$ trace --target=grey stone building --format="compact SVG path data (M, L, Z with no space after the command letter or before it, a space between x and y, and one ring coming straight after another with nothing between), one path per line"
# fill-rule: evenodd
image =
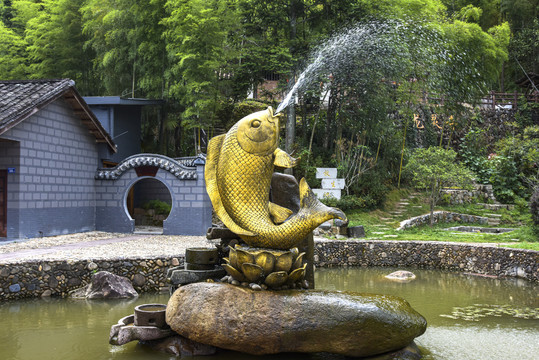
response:
M134 232L134 221L127 208L129 194L136 183L147 178L160 182L170 193L171 211L163 226L163 232L167 234L204 234L207 227L211 225L211 204L205 192L203 174L204 158L188 159L184 162L153 154L135 154L119 162L116 167L105 169L103 164L112 162L117 151L116 144L76 89L72 80L55 80L0 81L0 239L19 239L95 230Z

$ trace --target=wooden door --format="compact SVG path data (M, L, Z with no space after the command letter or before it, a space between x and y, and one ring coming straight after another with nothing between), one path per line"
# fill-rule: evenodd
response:
M7 170L0 170L0 237L7 237Z

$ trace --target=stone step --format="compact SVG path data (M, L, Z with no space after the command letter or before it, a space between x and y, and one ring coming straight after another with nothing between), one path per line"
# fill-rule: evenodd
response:
M492 204L481 203L477 204L479 205L486 209L496 211L502 209L512 210L514 207L514 205L506 204Z
M397 206L404 205L409 205L409 202L399 202L398 201Z
M488 219L487 223L489 224L487 225L498 225L502 222L500 220L494 219Z
M495 218L501 218L502 216L502 214L486 214L485 213L486 217Z

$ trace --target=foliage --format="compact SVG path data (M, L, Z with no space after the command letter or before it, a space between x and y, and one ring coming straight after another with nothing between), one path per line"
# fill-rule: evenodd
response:
M1 78L6 80L17 79L26 77L27 72L25 48L26 48L26 41L12 29L5 26L3 22L0 21L0 74Z
M350 195L350 188L355 186L358 182L360 177L365 175L365 173L372 169L375 165L370 149L362 144L359 135L356 141L344 139L336 140L337 152L338 171L345 180L345 190L347 195Z
M405 168L406 171L411 174L412 179L416 188L422 188L429 191L431 218L430 216L432 226L434 218L433 216L434 208L441 198L441 190L445 187L456 185L465 188L471 187L472 181L472 173L466 168L456 162L456 152L438 147L429 147L428 149L420 148L416 149L411 155Z
M333 197L326 197L320 200L328 206L336 207L344 211L355 209L361 209L368 208L367 201L363 198L352 195L346 195L341 197L341 199L337 199Z
M531 194L532 189L539 184L539 126L530 126L525 128L522 132L505 138L496 143L496 155L489 163L492 169L492 174L490 180L495 192L496 198L501 201L508 202L512 202L518 197L528 198Z
M163 201L157 200L151 200L142 204L142 208L146 210L152 209L156 211L154 212L159 215L167 215L170 213L172 206L168 203Z
M461 140L459 155L464 163L475 175L475 182L482 184L488 184L492 175L493 167L489 166L489 161L486 152L487 148L485 130L483 129L479 129L471 128L465 136Z

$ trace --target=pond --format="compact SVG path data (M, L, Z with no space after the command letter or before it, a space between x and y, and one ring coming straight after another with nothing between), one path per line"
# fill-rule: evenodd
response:
M539 352L539 285L519 279L495 279L429 270L412 270L418 277L407 284L386 280L383 276L397 269L389 268L336 268L316 270L316 288L399 295L404 298L427 319L429 325L426 333L416 340L425 355L423 359L519 359L536 359ZM83 359L127 359L131 360L148 359L172 359L169 355L156 353L134 342L121 346L108 345L108 336L111 325L126 315L132 314L135 306L146 303L167 303L167 294L145 294L133 301L79 301L60 299L37 299L0 303L0 358L12 360ZM343 359L329 354L305 355L294 354L259 357L229 352L223 352L216 356L190 358L194 360L251 359L263 360L300 359Z

